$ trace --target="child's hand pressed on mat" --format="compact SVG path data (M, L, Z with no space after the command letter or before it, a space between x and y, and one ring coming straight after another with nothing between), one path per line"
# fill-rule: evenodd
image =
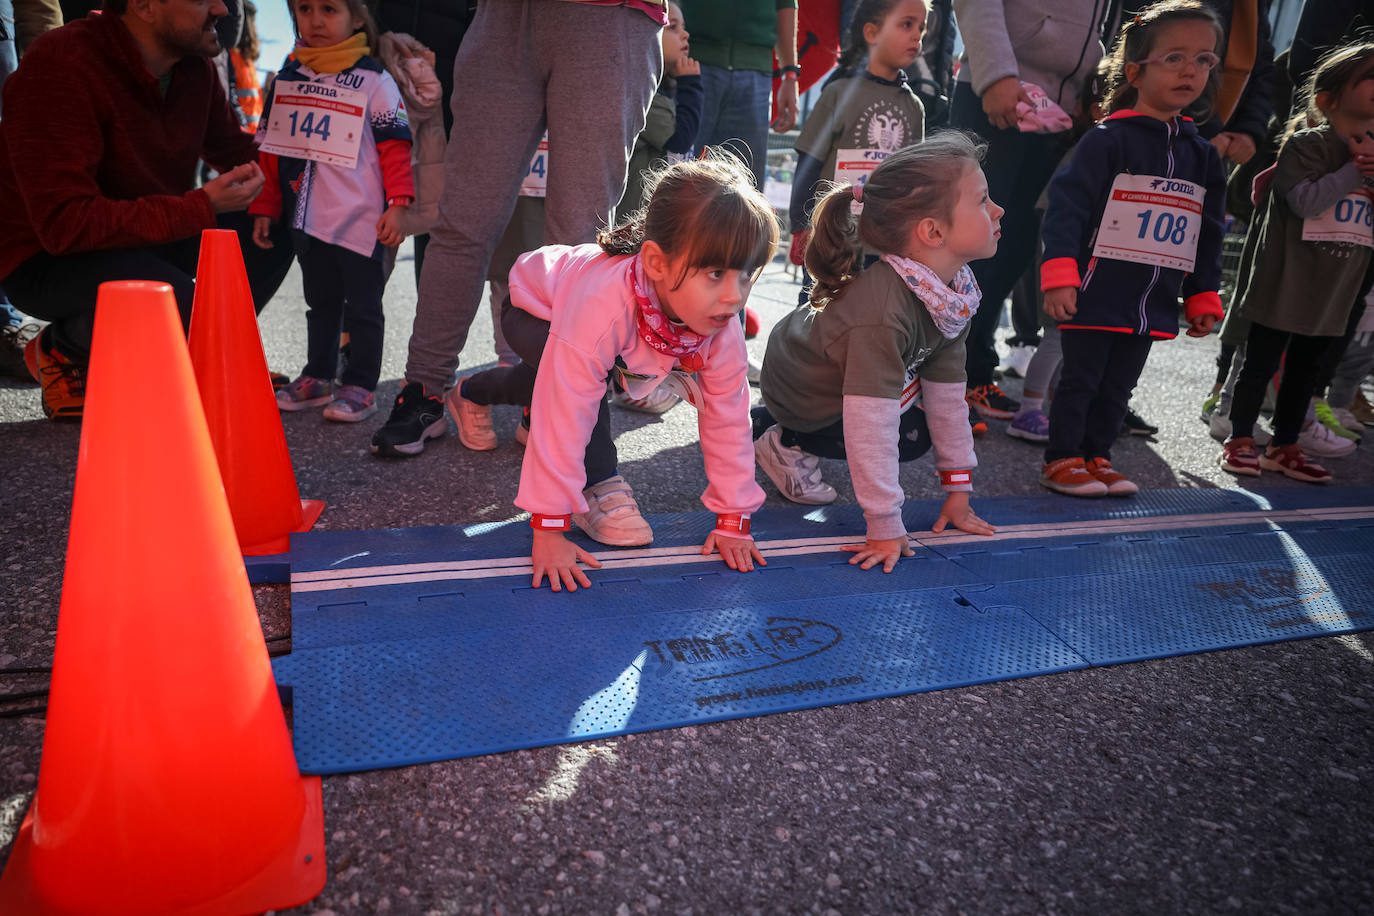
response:
M948 524L953 524L955 528L968 533L983 535L991 535L995 533L995 527L980 518L973 512L969 500L969 493L964 491L955 491L948 494L941 508L940 514L931 531L938 533L942 532Z
M728 537L713 531L707 538L701 551L702 555L708 555L714 550L718 551L728 567L743 572L752 571L756 562L761 566L767 566L766 561L752 539Z
M1056 321L1064 322L1076 314L1077 288L1067 286L1050 289L1044 292L1044 310L1048 316Z
M590 587L590 581L577 563L581 562L592 568L600 568L601 563L584 550L566 539L561 532L535 530L533 534L533 545L531 559L533 570L533 588L540 588L543 578L547 575L552 591L559 592L565 585L569 591L576 591L578 586Z
M907 536L904 534L896 538L886 539L876 539L870 538L863 544L843 546L843 550L856 553L848 562L852 565L859 564L861 569L867 570L881 562L885 573L890 573L900 558L915 555Z

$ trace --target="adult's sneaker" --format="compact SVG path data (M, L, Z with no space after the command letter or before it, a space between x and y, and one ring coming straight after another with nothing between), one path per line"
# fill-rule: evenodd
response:
M1357 448L1356 443L1337 435L1318 422L1313 421L1306 424L1299 435L1297 445L1305 452L1322 457L1341 457L1349 454Z
M1006 357L998 368L1004 375L1019 378L1024 378L1028 366L1035 352L1036 348L1030 345L1015 345L1010 348Z
M1365 397L1362 391L1357 390L1355 397L1350 409L1352 416L1365 427L1374 426L1374 408Z
M1210 436L1218 442L1226 442L1231 438L1232 424L1228 412L1218 408L1213 412L1208 420ZM1258 421L1252 428L1254 442L1261 446L1267 445L1271 440L1271 435L1259 426Z
M572 520L591 539L610 546L642 546L653 542L653 531L640 512L629 484L618 474L585 489L583 495L589 505L586 513L573 513Z
M1128 408L1123 420L1122 432L1132 435L1148 437L1153 436L1159 432L1159 427L1145 420L1132 410Z
M7 323L0 327L0 376L31 384L35 382L28 369L24 355L28 343L41 332L41 326L32 320L17 324Z
M407 457L417 455L423 451L425 440L443 436L447 430L447 421L442 400L437 396L428 394L422 383L413 382L406 385L398 395L388 420L372 437L370 449L372 453L386 457Z
M1108 485L1095 477L1087 468L1084 459L1076 457L1070 457L1057 460L1043 465L1040 480L1041 484L1049 489L1062 494L1078 497L1097 498L1107 495L1109 491Z
M1050 425L1049 419L1040 409L1019 411L1013 418L1006 431L1009 436L1030 442L1039 443L1048 442Z
M968 409L969 423L972 435L977 438L980 438L987 434L988 428L986 421L980 416L974 408L970 406Z
M498 441L492 425L490 406L477 404L461 395L461 383L452 389L447 398L447 407L457 426L460 442L467 448L478 451L489 451L498 448Z
M50 344L50 328L29 340L24 351L24 362L31 376L42 387L42 404L45 415L53 420L79 420L83 415L86 378L86 368L78 365Z
M967 389L966 398L969 405L982 416L993 419L1011 419L1020 407L1020 403L1004 394L996 384L991 383Z
M1318 464L1308 462L1300 446L1295 444L1275 449L1271 448L1259 460L1260 467L1266 470L1275 470L1293 479L1309 483L1324 484L1330 482L1332 474Z
M821 479L818 457L796 447L786 447L781 442L781 428L774 424L754 442L757 463L785 498L796 503L812 505L830 504L838 497L835 489Z

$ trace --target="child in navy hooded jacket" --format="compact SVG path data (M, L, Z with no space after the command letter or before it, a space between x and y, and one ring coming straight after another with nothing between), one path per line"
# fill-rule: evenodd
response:
M1108 63L1107 117L1082 138L1069 163L1052 180L1043 231L1044 251L1041 278L1046 314L1060 322L1065 363L1050 415L1050 436L1040 482L1050 489L1076 496L1133 495L1136 485L1111 467L1109 453L1154 340L1176 337L1181 293L1191 336L1205 336L1222 313L1218 290L1226 177L1217 151L1180 112L1203 93L1214 93L1219 61L1215 50L1222 32L1213 14L1195 0L1163 0L1128 22Z

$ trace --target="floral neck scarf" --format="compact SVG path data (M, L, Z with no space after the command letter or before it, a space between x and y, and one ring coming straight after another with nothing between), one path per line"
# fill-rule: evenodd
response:
M637 304L637 326L640 337L657 351L676 356L684 369L694 373L705 365L698 350L706 343L707 338L669 320L659 304L651 283L644 274L640 255L636 254L631 262L630 278Z
M923 304L943 337L953 339L958 336L977 310L982 294L971 270L966 264L958 270L953 281L953 288L947 285L927 266L917 261L885 253L881 259L894 269Z

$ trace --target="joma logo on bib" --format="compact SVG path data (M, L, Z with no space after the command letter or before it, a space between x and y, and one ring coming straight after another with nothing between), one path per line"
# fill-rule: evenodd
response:
M1150 182L1150 189L1163 192L1178 192L1191 193L1192 184L1173 180L1163 179L1155 179Z

